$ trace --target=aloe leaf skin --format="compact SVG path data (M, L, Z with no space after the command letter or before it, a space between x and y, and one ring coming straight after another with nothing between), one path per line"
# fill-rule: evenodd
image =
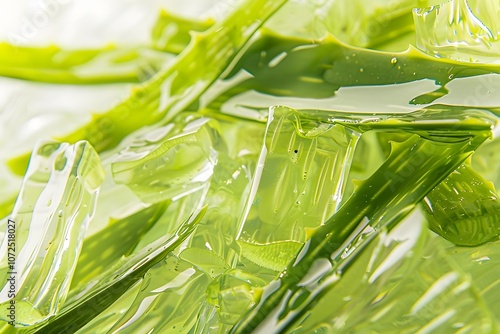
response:
M268 1L262 0L254 1L246 0L225 19L217 23L205 32L193 35L191 42L185 50L167 67L150 80L134 89L130 97L109 111L102 114L95 114L91 122L71 134L63 137L60 141L73 142L84 139L89 141L99 153L114 147L127 135L142 127L160 122L167 122L198 98L222 73L243 47L263 23L268 18L286 2L286 0L276 0ZM24 173L28 159L28 155L24 155L7 162L15 173Z
M500 235L500 200L492 183L487 181L472 169L469 163L464 163L428 194L422 203L431 229L435 232L456 245L465 246L475 246L487 242Z
M334 270L339 267L343 250L368 226L376 229L399 222L425 195L456 168L483 142L490 136L495 120L485 112L476 114L477 118L472 118L465 113L459 115L449 112L441 115L441 122L446 115L452 118L459 117L460 121L452 127L447 123L433 122L432 129L423 130L430 125L424 120L419 124L418 119L403 126L404 120L400 120L399 129L412 130L428 131L427 139L416 134L403 143L393 144L391 155L374 174L360 185L346 202L323 226L319 227L311 238L304 246L296 261L288 266L282 273L279 278L268 286L260 302L240 319L239 323L232 329L231 333L248 333L265 329L269 332L281 332L288 328L314 303L315 297L322 294L334 281L320 281L326 271ZM398 123L390 120L386 122L364 122L358 126L367 130L371 128L390 128Z
M372 85L383 85L403 83L426 79L434 80L438 84L444 86L453 79L492 73L500 73L500 66L495 64L465 63L448 59L435 58L422 52L411 46L404 52L387 52L363 49L343 43L331 35L319 40L282 36L264 29L259 39L255 42L238 62L227 78L231 78L242 69L250 73L253 77L240 84L244 88L279 96L293 96L313 98L330 97L341 87Z
M194 212L188 220L182 224L172 237L160 239L145 252L135 254L114 266L115 274L112 278L107 276L95 280L96 286L89 292L84 291L84 295L74 299L72 303L63 309L56 317L37 329L35 333L60 333L68 330L75 332L106 309L135 284L142 279L149 269L161 261L171 252L186 240L193 232L200 221L206 213L206 206L200 210Z
M11 299L15 300L17 310L15 322L16 327L30 326L43 321L57 312L66 298L72 276L88 225L94 213L98 193L104 177L104 172L97 154L88 142L81 141L73 145L65 143L47 142L41 141L35 148L29 169L23 181L22 187L12 214L8 221L14 221L15 227L14 264L7 262L7 248L8 238L3 238L1 248L4 252L0 256L1 277L8 283L7 279L15 272L16 289L14 297L10 294L8 284L2 286L0 305L9 305ZM10 321L2 316L1 320Z
M137 83L147 80L156 72L161 69L162 65L172 58L171 55L143 47L125 48L119 48L112 45L98 49L80 49L74 50L61 48L57 46L37 47L21 47L10 45L6 43L0 43L0 76L40 82L60 84L100 84L126 82Z

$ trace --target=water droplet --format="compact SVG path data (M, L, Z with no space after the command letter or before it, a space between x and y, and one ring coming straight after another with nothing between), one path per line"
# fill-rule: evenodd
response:
M362 74L364 72L364 68L360 68L359 72L360 71Z
M395 57L393 57L390 62L392 63L390 64L396 64L398 61L399 60Z
M450 80L454 78L454 74L450 74L448 78L450 79Z
M63 215L63 210L59 210L58 213L58 217L60 217L60 219Z

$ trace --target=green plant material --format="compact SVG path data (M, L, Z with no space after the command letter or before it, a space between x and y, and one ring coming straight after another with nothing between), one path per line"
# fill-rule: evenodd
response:
M94 213L99 188L104 178L104 172L97 154L88 142L81 141L73 145L51 142L40 142L35 149L18 198L12 214L9 220L9 225L13 224L13 238L3 238L4 249L9 245L9 252L15 260L8 259L7 252L1 255L0 266L3 280L1 306L5 307L10 305L10 300L15 300L16 312L15 319L7 319L5 312L0 319L8 322L14 320L16 326L30 326L43 321L56 313L66 298L87 227ZM12 277L16 288L11 289Z
M499 64L465 63L448 59L435 58L422 52L411 46L404 52L387 52L363 49L344 44L331 35L319 40L281 36L268 30L264 30L259 38L246 52L225 79L230 80L243 70L253 75L215 99L213 108L216 108L236 94L252 89L266 94L309 98L324 98L333 96L340 87L347 87L371 85L386 85L406 83L426 79L435 81L437 85L444 86L454 79L500 72ZM425 103L428 99L421 101L417 99L412 103Z
M361 116L348 117L329 113L325 120L346 126L362 132L373 130L393 131L401 128L416 134L404 142L393 144L391 154L372 176L360 184L353 194L337 212L320 227L306 243L295 261L290 263L277 280L270 284L265 291L266 297L240 319L239 323L232 329L232 333L246 333L256 330L272 329L273 332L279 332L290 328L297 320L315 301L315 297L321 295L338 280L328 279L323 280L325 273L336 272L341 276L343 263L353 261L357 256L341 255L345 248L352 242L368 227L375 229L394 225L410 212L425 195L455 169L482 143L491 135L491 128L496 123L489 112L475 110L461 111L451 108L440 111L435 110L423 110L405 115L397 116L393 115L391 119L383 121L380 116L365 119ZM309 116L313 119L322 115L317 113Z
M56 46L36 47L15 46L5 43L0 43L0 76L16 78L27 80L63 84L95 84L125 82L141 82L148 79L162 67L173 56L145 48L118 48L111 45L101 49L66 50Z
M106 151L116 146L125 136L142 127L160 122L166 122L171 119L194 101L217 79L266 19L284 4L287 0L277 0L267 1L263 0L253 1L247 0L238 7L226 18L205 32L193 35L192 41L180 55L163 70L150 80L134 89L130 97L109 111L101 114L95 114L91 122L60 140L73 142L83 139L88 140L98 152ZM17 173L24 173L27 165L28 155L24 155L7 162L11 169Z
M192 20L174 15L167 11L161 10L153 28L151 34L152 46L156 49L175 54L181 53L189 43L194 32L202 32L207 30L216 23L212 19L198 20Z
M495 331L496 326L489 309L476 289L475 282L453 260L447 253L439 238L433 238L424 224L410 219L398 226L388 234L384 229L378 235L359 255L355 261L350 265L334 287L318 298L318 303L303 317L303 321L292 333L296 334L303 333L411 333L422 332L449 333L458 331L462 333L490 333Z
M98 233L91 236L84 240L82 248L72 280L72 284L71 289L78 289L78 286L83 287L95 277L99 276L106 271L122 258L130 255L141 238L158 220L165 211L170 203L170 201L165 201L151 206L118 221L111 221L108 226Z
M73 291L65 307L50 321L39 328L35 333L57 333L69 330L75 332L101 313L110 306L135 284L141 280L152 267L164 259L171 252L186 240L193 232L199 222L203 217L206 211L206 206L191 215L187 221L182 224L172 237L165 237L158 240L147 249L123 259L112 267L105 273L95 279L81 291Z
M500 235L500 200L492 183L485 180L473 170L469 163L465 163L452 173L432 191L428 194L423 202L430 228L435 232L451 242L463 246L474 246L487 242Z

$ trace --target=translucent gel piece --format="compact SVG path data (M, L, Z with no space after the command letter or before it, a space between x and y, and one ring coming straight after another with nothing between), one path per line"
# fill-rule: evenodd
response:
M112 164L111 168L115 182L119 184L126 184L143 202L154 203L168 199L176 200L205 187L212 175L214 166L217 160L217 153L213 148L216 137L213 128L209 125L210 119L206 118L190 119L189 118L180 122L177 126L182 126L181 130L177 132L169 129L172 124L148 134L122 151L120 156Z
M33 325L46 319L56 312L66 297L81 248L85 232L89 222L93 215L98 192L104 176L99 157L88 142L80 141L73 145L65 143L47 142L40 142L35 149L11 218L16 223L16 260L13 268L6 258L8 238L4 238L1 248L0 267L3 287L0 296L0 306L3 308L11 302L8 296L9 284L4 283L7 277L15 275L16 295L14 299L16 304L16 314L15 325L20 326ZM0 319L9 321L2 312Z
M414 10L414 20L416 29L417 45L420 49L437 57L469 62L497 62L500 54L500 44L498 40L500 32L500 3L495 0L451 0L440 5L424 8L418 8Z
M244 241L263 244L273 242L291 240L302 242L306 240L306 229L319 226L335 211L342 198L344 187L344 179L349 170L353 151L359 137L353 132L339 125L323 123L287 108L277 107L270 113L265 142L259 162L243 222L242 230L239 238Z

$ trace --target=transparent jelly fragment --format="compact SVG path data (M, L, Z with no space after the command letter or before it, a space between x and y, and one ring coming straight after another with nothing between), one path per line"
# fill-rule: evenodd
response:
M431 7L414 9L414 18L418 48L434 56L468 62L498 62L500 51L499 35L500 31L500 3L495 0L453 0Z
M5 318L6 313L2 312L0 320L13 321L16 326L29 326L45 320L56 312L66 298L87 227L93 215L98 192L104 177L104 173L98 155L88 142L80 141L73 145L53 142L40 142L35 148L14 209L8 223L14 232L12 236L4 238L1 246L0 265L3 286L0 295L0 304L2 308L11 305L11 300L15 301L16 311L15 319ZM13 256L6 256L10 252Z
M359 136L355 133L343 126L321 121L315 118L285 107L271 108L265 139L242 224L242 228L239 238L244 241L259 244L291 240L301 242L306 240L307 229L318 227L336 210L343 196L346 175L349 171L353 152Z
M168 199L175 200L204 188L211 177L217 160L217 153L213 147L217 137L216 132L210 123L210 118L203 118L187 117L179 122L175 122L144 135L121 152L111 166L113 177L116 183L127 185L143 202L154 203Z

